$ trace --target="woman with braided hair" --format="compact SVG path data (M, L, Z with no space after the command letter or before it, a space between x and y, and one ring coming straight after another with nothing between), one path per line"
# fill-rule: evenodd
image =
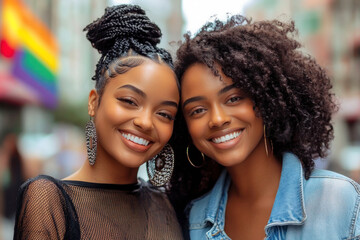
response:
M20 190L17 210L14 239L182 239L181 229L173 209L164 192L157 186L165 186L170 178L174 163L174 155L171 146L167 143L172 134L174 119L179 101L179 89L170 54L165 50L157 47L162 33L157 25L151 22L139 6L129 5L120 5L106 8L103 16L87 26L84 30L93 47L99 51L101 57L96 66L95 77L95 88L89 93L88 110L90 120L85 127L88 159L78 171L62 180L55 179L49 176L41 175L24 183ZM146 161L151 184L137 178L138 167Z
M185 217L190 238L198 240L205 239L305 239L327 240L336 239L360 239L360 187L356 182L344 176L330 171L314 169L314 158L325 157L334 133L330 118L337 108L331 89L331 84L327 75L314 59L299 50L300 45L294 38L295 31L294 22L287 23L274 20L253 22L239 15L234 15L224 22L218 20L208 23L194 36L187 34L177 53L175 68L181 87L181 111L174 130L177 161L171 184L172 190L169 196L180 216L187 202ZM186 126L190 136L182 134ZM187 125L179 120L182 115Z

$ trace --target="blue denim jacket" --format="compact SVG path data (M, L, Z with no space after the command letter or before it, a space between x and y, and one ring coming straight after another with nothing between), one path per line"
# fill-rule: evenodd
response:
M266 240L273 240L288 239L295 240L299 239L310 240L330 240L334 239L351 240L360 239L360 216L359 212L360 202L360 186L352 180L344 176L330 171L322 170L314 170L308 180L304 179L302 166L298 158L294 155L290 153L285 153L283 157L282 173L278 190L272 210L271 215L265 228ZM229 186L231 181L229 175L224 171L211 191L203 196L192 201L189 206L190 210L189 215L189 225L190 237L195 240L208 239L230 239L224 231L225 213Z

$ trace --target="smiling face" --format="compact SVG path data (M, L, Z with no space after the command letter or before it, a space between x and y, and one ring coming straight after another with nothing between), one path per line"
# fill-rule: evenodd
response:
M213 74L209 68L202 64L197 63L190 66L183 75L181 88L182 92L182 105L184 114L190 135L195 146L202 152L222 165L228 167L234 166L242 162L246 159L255 151L265 151L263 139L263 121L255 115L253 102L239 88L235 88L231 79L226 77L220 70L221 80Z
M173 129L173 121L177 111L177 107L179 100L179 94L174 73L166 64L160 64L147 60L139 66L132 68L126 72L108 80L101 97L100 104L98 104L99 96L94 90L89 99L89 114L94 117L98 139L97 158L96 164L99 164L106 159L112 161L116 161L125 167L136 168L146 161L150 159L161 150L171 137Z

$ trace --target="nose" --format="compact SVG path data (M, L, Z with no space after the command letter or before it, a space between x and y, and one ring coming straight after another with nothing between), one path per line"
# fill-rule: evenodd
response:
M151 111L146 109L143 111L139 112L139 115L135 117L133 121L134 125L141 129L145 131L149 131L149 130L153 129L153 122L152 115L153 115Z
M231 119L231 118L226 112L221 105L217 104L216 104L212 107L209 123L209 127L211 128L220 127L229 123L230 123Z

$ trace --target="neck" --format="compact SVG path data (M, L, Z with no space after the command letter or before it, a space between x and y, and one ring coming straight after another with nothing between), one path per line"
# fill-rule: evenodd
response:
M119 184L129 184L137 182L137 176L138 168L133 168L127 167L123 165L117 160L112 158L104 152L98 152L98 154L94 165L90 165L87 159L79 170L70 176L65 178L64 180L74 180L90 182L98 183Z
M227 169L230 175L232 182L229 192L232 196L251 201L256 201L264 199L275 199L280 180L282 163L274 157L270 152L268 157L261 145L260 145L243 162L235 166L229 167Z

